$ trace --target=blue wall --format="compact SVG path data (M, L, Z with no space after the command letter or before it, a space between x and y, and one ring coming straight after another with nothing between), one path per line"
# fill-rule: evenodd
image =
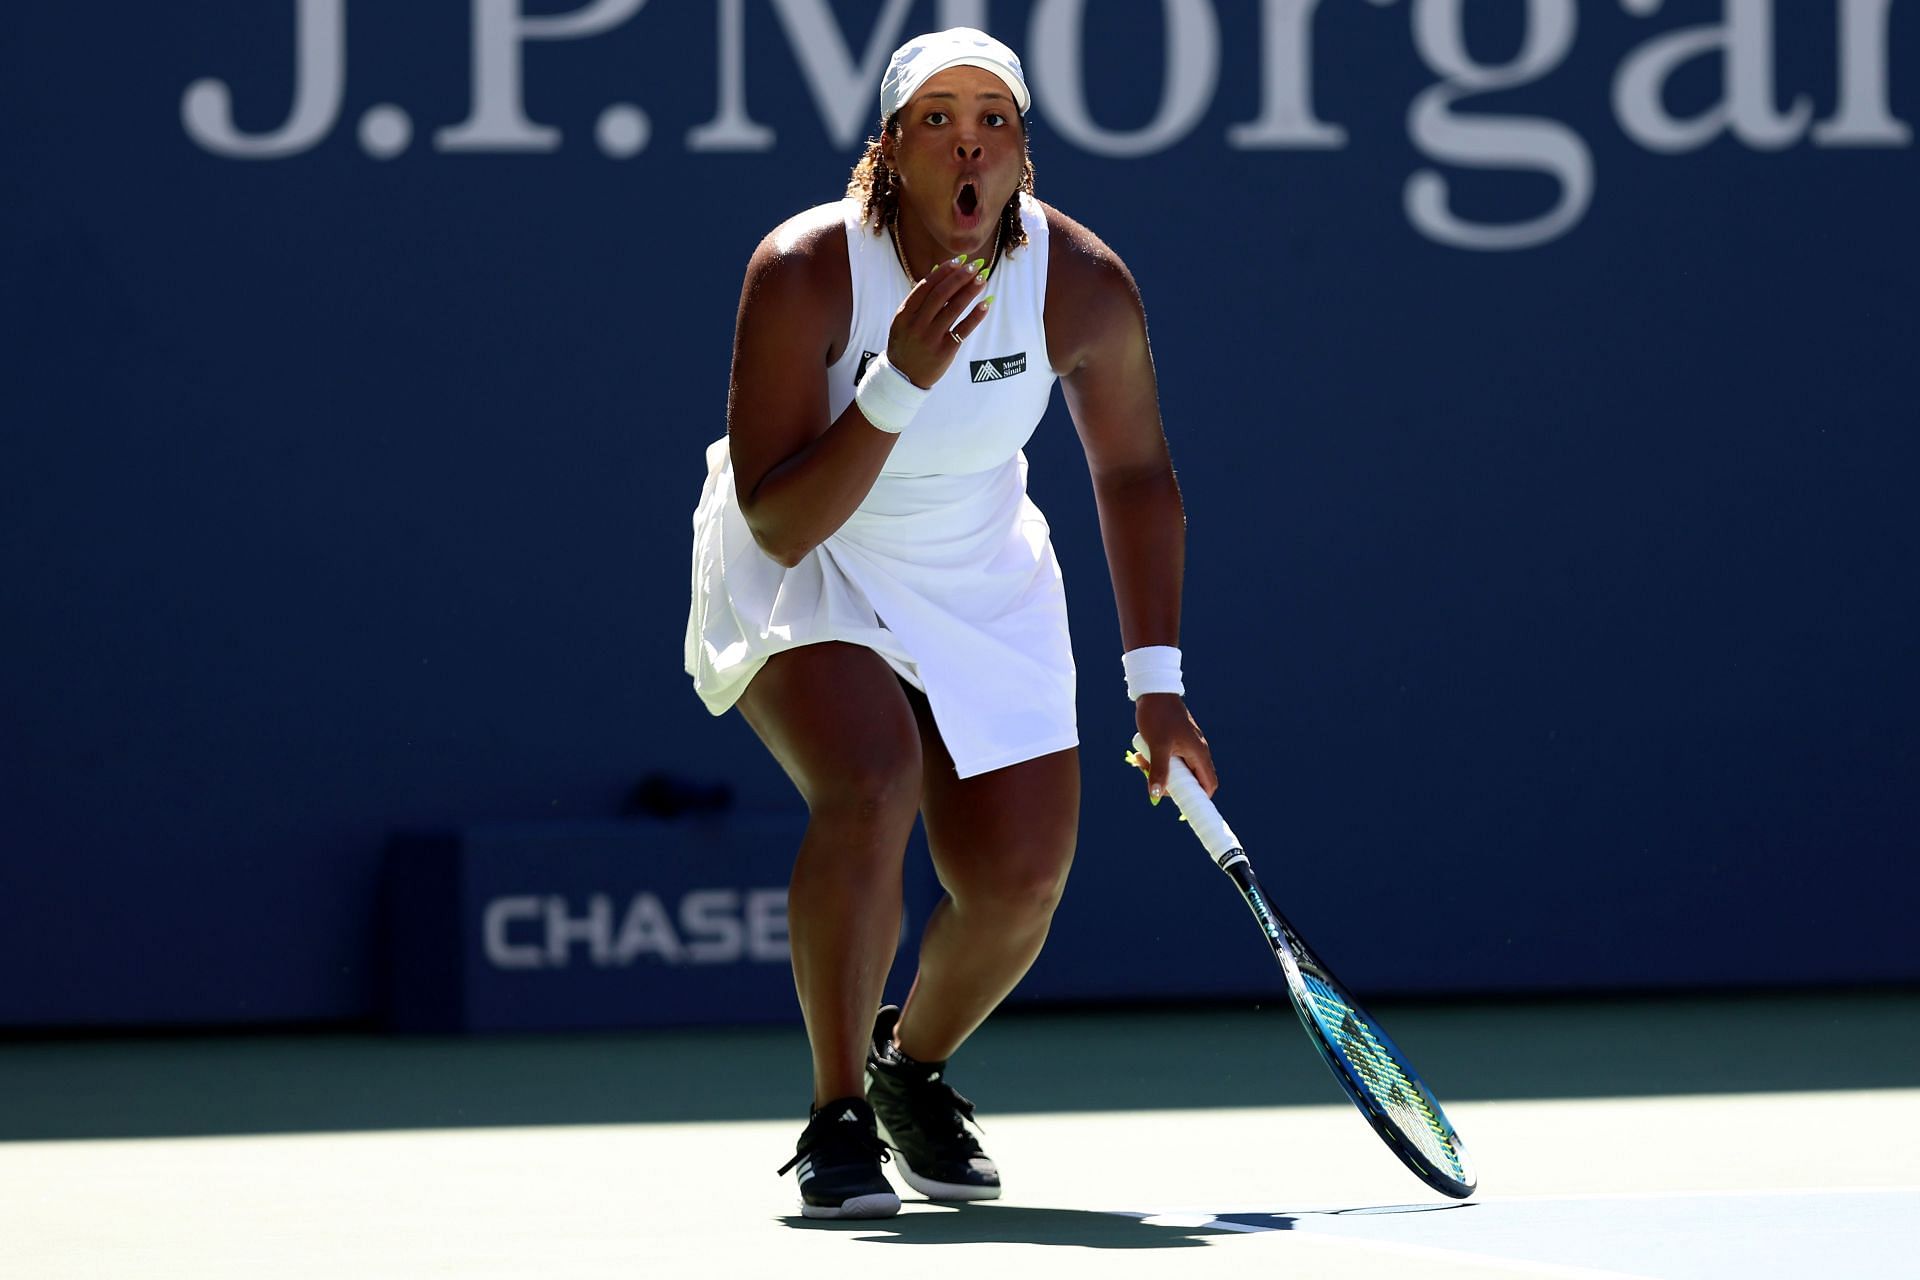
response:
M1165 414L1189 509L1188 687L1228 780L1220 799L1283 902L1357 985L1422 990L1920 979L1910 904L1920 898L1920 516L1917 512L1920 25L1911 3L1739 3L1725 49L1680 59L1686 31L1723 21L1715 0L1477 5L1464 32L1446 0L1103 0L1079 3L525 2L560 25L516 44L458 3L222 2L180 6L11 5L1 18L0 575L7 586L0 684L0 1023L353 1019L376 1007L375 886L389 829L605 817L642 772L730 779L746 809L792 808L790 789L736 718L708 719L679 671L689 520L706 442L722 430L731 323L746 253L771 224L838 191L868 122L880 60L904 32L980 15L1028 59L1039 194L1098 229L1134 268L1148 304ZM1196 943L1240 909L1179 832L1149 828L1118 758L1132 725L1083 463L1058 398L1029 452L1067 573L1081 663L1087 800L1076 886L1031 990L1129 995L1153 972L1176 994ZM515 104L553 136L511 151ZM733 82L760 136L721 107ZM232 142L208 78L230 87ZM303 57L306 117L289 119Z

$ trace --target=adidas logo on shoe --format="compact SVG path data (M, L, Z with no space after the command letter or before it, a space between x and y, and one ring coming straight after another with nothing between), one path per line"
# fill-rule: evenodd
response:
M796 1145L795 1156L780 1168L779 1173L797 1172L803 1215L809 1218L874 1218L891 1216L899 1211L900 1202L880 1166L891 1157L885 1143L877 1136L874 1115L865 1098L849 1097L830 1102L814 1113Z

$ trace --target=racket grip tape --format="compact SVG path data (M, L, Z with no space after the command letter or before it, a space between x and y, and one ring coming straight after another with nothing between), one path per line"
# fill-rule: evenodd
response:
M1190 826L1216 862L1223 863L1233 854L1241 851L1243 846L1184 762L1176 756L1169 761L1167 791ZM1134 750L1144 759L1151 759L1144 739L1137 733L1133 739Z

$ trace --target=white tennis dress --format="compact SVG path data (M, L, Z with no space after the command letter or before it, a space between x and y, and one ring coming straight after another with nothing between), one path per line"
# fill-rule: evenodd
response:
M1075 678L1062 579L1045 518L1027 496L1024 446L1044 413L1055 379L1047 360L1044 315L1049 234L1042 206L1023 193L1021 209L1028 245L1002 256L988 286L996 301L903 433L867 497L843 525L790 570L758 548L739 509L726 437L708 446L706 483L693 519L692 596L684 663L708 709L718 716L732 705L768 658L791 647L839 640L869 647L926 696L960 777L968 777L1076 745ZM828 372L828 420L845 411L866 361L885 349L893 317L911 286L889 238L863 226L857 200L839 203L846 231L853 303L848 347Z

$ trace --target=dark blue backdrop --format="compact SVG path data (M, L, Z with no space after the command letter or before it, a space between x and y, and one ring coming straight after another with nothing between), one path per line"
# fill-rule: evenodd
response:
M1220 800L1301 924L1361 987L1435 990L1918 979L1920 690L1915 307L1920 35L1912 4L1873 0L1730 4L1701 0L1479 4L1466 25L1454 0L1008 0L296 3L11 5L1 14L0 563L6 602L0 749L0 1023L353 1019L376 1007L375 880L389 829L606 816L643 771L731 779L745 808L793 808L790 790L736 718L709 720L679 673L689 523L705 443L722 430L731 324L746 253L784 215L836 195L869 122L880 57L907 31L980 17L1028 58L1039 194L1092 225L1130 262L1143 290L1191 526L1185 635L1191 698L1228 779ZM1145 817L1119 756L1132 724L1083 463L1058 401L1028 452L1068 576L1081 662L1086 804L1077 880L1033 992L1178 994L1198 966L1259 961L1257 948L1202 949L1241 910L1183 835Z

